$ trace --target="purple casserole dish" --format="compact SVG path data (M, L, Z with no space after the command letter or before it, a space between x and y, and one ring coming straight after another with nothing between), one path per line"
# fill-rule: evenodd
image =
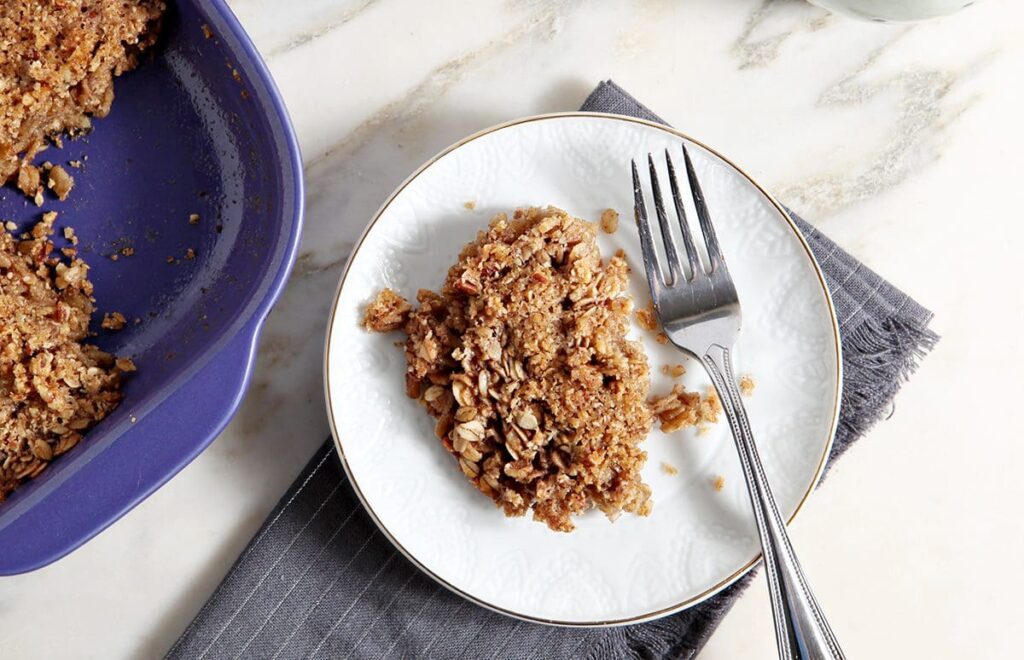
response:
M257 51L223 0L183 0L169 4L158 46L139 68L117 79L112 112L86 137L43 152L38 161L85 160L82 170L69 169L77 181L68 202L57 202L50 197L40 210L11 187L0 188L0 217L28 227L45 210L59 211L57 227L73 226L80 239L79 252L90 265L97 299L96 325L104 312L120 311L129 319L142 318L118 333L101 332L94 341L106 350L134 357L139 370L125 384L124 400L114 413L87 433L84 440L0 504L0 576L33 570L64 556L108 526L173 476L207 447L236 411L250 377L260 326L284 285L297 251L303 207L302 167L298 146L281 98ZM134 255L113 261L108 256L124 245L134 247ZM200 215L199 224L189 224L190 213ZM183 258L189 247L195 250L195 259Z

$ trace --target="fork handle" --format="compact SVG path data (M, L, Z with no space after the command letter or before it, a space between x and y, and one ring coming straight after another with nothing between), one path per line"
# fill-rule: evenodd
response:
M790 541L762 466L736 382L731 362L730 349L712 344L702 359L718 393L736 443L758 529L772 604L779 656L782 660L799 659L841 659L845 657L804 575Z

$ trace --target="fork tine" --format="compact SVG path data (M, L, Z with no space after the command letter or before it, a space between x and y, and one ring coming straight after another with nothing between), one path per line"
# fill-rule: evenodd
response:
M651 154L649 152L648 156L649 170L655 207L661 232L665 245L665 250L672 278L671 286L674 286L687 279L681 264L679 255L666 214L658 176Z
M720 265L724 265L724 259L707 207L703 194L685 143L683 143L682 147L688 179L695 207L708 251L709 260L710 262L708 272L713 273Z
M700 264L699 257L693 241L691 229L687 220L681 194L678 185L678 181L668 149L665 149L665 156L669 174L671 190L676 212L677 218L681 228L683 240L692 277L697 277L703 273L703 269Z
M643 197L643 193L635 160L631 160L634 195L634 215L640 237L643 258L645 263L645 270L651 292L653 297L661 289L663 276L657 252L654 244L649 221Z

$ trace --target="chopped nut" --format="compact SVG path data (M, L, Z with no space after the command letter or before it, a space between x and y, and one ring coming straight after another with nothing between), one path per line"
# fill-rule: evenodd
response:
M667 335L663 332L656 333L655 340L659 345L666 345L669 343L669 339Z
M200 220L200 216L194 213L189 215L188 221L190 225L195 225L199 224Z
M126 318L119 312L112 312L104 315L104 317L101 323L101 328L113 331L119 331L126 325Z
M600 226L603 231L608 234L615 233L618 227L619 215L614 209L608 208L602 214L600 220Z
M120 249L120 254L126 257L133 256L135 252L134 248L130 246L126 246Z
M56 165L49 169L48 178L48 186L61 201L66 200L68 195L74 186L74 178L69 174L60 165Z
M189 247L186 251L184 257L187 260L194 260L196 256L196 252L193 248Z

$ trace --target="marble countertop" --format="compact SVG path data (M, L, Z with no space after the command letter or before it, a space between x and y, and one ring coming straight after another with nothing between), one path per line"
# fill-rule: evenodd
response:
M720 150L847 249L936 311L934 327L944 338L903 391L893 414L844 458L793 526L794 541L850 657L1010 657L1016 655L1024 534L1017 503L1024 499L1024 479L1009 478L1007 466L1024 465L1024 447L1002 413L1024 399L1020 337L1024 331L1024 309L1014 261L1024 238L1024 184L1024 4L1008 0L984 0L954 16L910 27L853 22L795 0L638 0L617 3L579 0L434 1L370 0L232 0L232 6L269 63L290 109L305 157L308 200L304 244L289 287L268 321L251 390L236 418L211 448L156 494L78 552L35 573L0 580L0 655L7 657L155 657L163 654L206 600L275 502L328 433L321 388L322 337L330 298L353 240L388 192L422 161L467 133L522 115L576 109L596 82L609 76L681 129ZM772 658L775 649L766 587L758 579L723 624L702 658Z

